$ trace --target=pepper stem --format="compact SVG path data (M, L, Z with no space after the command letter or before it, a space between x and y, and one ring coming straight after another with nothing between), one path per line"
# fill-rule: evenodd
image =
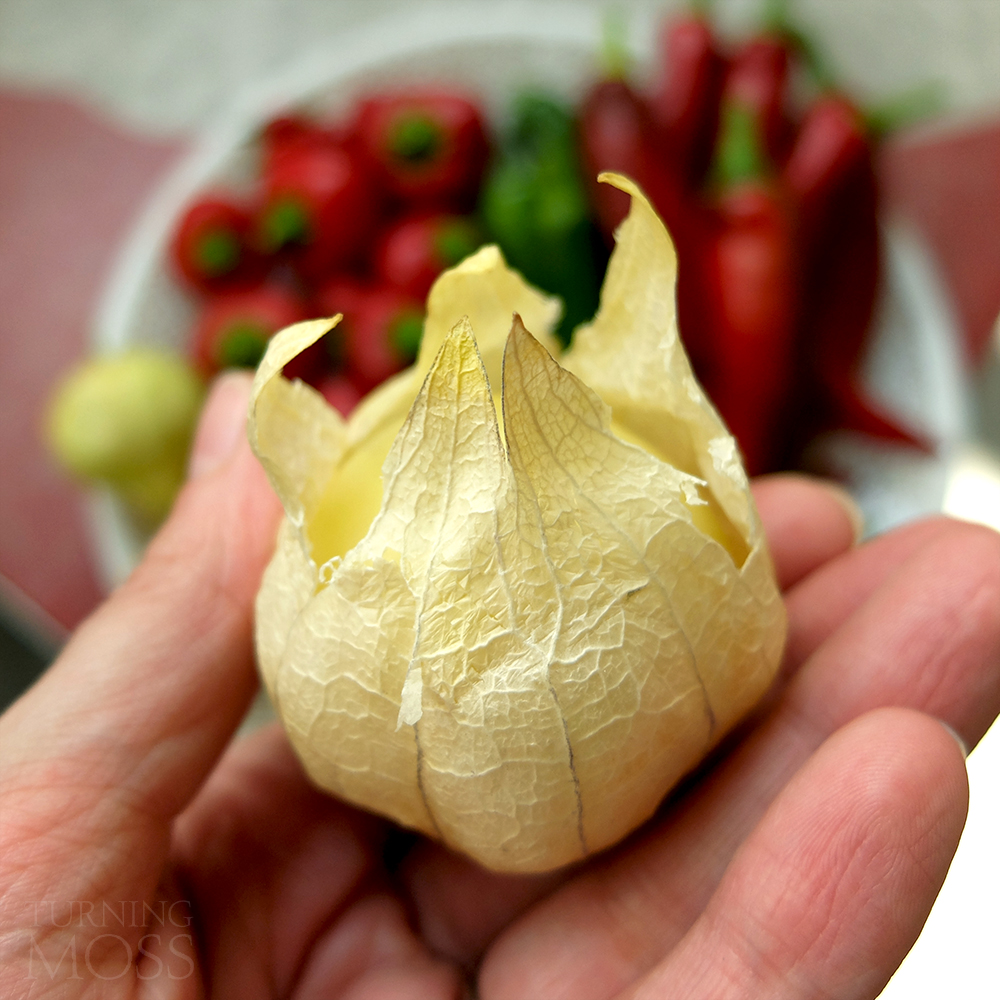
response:
M712 166L711 175L714 183L724 189L745 181L764 177L768 172L768 162L757 116L754 110L737 101L728 101L723 105L719 135Z
M627 41L627 23L621 8L613 7L605 12L602 25L602 37L600 53L600 64L603 77L609 80L626 80L632 61Z
M481 245L482 241L475 226L465 219L454 219L442 226L434 237L433 246L439 258L448 267L456 265L469 256Z
M198 242L195 252L195 259L203 273L212 277L217 277L233 271L239 262L241 251L239 239L228 229L213 229L204 233Z
M931 81L911 88L863 111L863 117L869 133L877 138L940 113L946 104L945 87L941 81Z
M789 50L799 57L806 73L816 88L822 91L834 89L836 85L836 77L833 71L827 54L820 45L796 24L790 10L790 0L765 0L764 10L761 19L762 25L765 30L778 36Z
M423 332L424 318L422 314L415 311L407 311L396 318L391 324L390 333L391 342L399 357L409 363L415 359L418 353Z
M426 114L406 114L397 120L390 131L389 148L392 154L400 159L413 163L420 163L433 159L443 143L440 125Z
M216 359L222 368L238 367L249 368L256 367L265 353L270 334L264 327L252 322L245 322L234 325L221 340L216 352Z
M310 236L308 213L298 201L290 198L279 198L270 205L261 218L260 236L265 251L273 252L294 243L305 243Z

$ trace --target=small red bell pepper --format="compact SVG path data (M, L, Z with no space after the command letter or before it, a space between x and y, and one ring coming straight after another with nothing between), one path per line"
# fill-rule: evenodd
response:
M306 319L306 311L296 295L277 285L263 285L256 289L223 293L207 302L197 322L192 339L192 359L207 377L225 368L236 367L255 367L262 357L271 336L281 328ZM303 377L312 366L313 359L301 356L285 372L291 377Z
M457 264L476 250L483 242L478 226L472 217L437 213L418 212L393 222L377 241L373 255L374 269L381 281L405 292L419 301L423 301L433 283L442 271Z
M415 360L423 330L424 310L422 302L392 287L383 285L366 285L349 278L336 278L327 283L319 292L317 298L323 312L332 315L343 313L343 319L335 332L339 332L343 348L345 374L362 392L367 392Z
M204 293L214 292L225 288L248 287L262 280L266 266L263 258L251 244L253 224L252 212L225 195L206 195L189 206L173 236L170 249L172 261L177 271L192 289Z
M379 197L357 154L346 144L320 133L307 133L297 136L292 134L275 147L264 178L265 198L257 220L257 241L269 252L283 251L300 275L314 283L333 271L361 260L380 215Z
M288 114L273 119L265 125L260 134L260 146L262 153L262 173L265 177L273 167L274 159L279 156L290 146L298 145L312 141L323 142L329 138L327 131L311 119L297 114Z
M458 93L441 89L410 89L396 93L375 95L361 102L351 132L358 142L370 170L386 190L409 205L436 206L465 210L473 205L489 151L482 115L473 101Z
M678 15L665 23L659 35L660 59L664 70L652 92L649 101L652 117L657 127L664 135L677 171L690 189L699 188L710 161L718 125L720 99L726 71L726 61L719 50L707 19L696 13Z

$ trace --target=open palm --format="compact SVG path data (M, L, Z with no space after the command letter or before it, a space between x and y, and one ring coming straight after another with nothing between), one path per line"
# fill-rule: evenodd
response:
M1000 534L942 519L920 522L855 548L850 514L830 490L794 476L761 480L755 490L790 613L790 637L781 681L759 714L631 839L587 864L538 878L499 876L311 789L277 726L228 744L255 689L250 634L251 603L272 539L278 508L245 444L235 445L247 385L231 378L216 391L199 435L195 476L139 570L79 631L55 666L0 722L0 995L21 998L283 998L555 1000L875 997L915 939L947 870L964 822L967 792L962 752L941 721L974 746L1000 708Z

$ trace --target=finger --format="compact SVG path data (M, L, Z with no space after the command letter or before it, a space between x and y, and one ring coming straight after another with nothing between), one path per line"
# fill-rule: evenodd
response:
M276 723L232 744L193 802L175 821L172 861L187 890L201 928L201 947L210 973L208 995L217 996L228 990L241 997L290 996L314 943L338 917L378 866L386 824L311 787L281 728Z
M812 655L787 691L784 714L808 720L814 733L825 735L871 708L892 705L910 706L944 720L958 732L968 747L973 748L997 715L1000 696L1000 533L971 524L946 522L914 556L906 560Z
M780 794L734 859L707 908L673 954L619 1000L768 997L778 1000L818 995L861 1000L877 996L916 939L944 879L961 834L967 810L968 790L963 756L954 739L934 719L905 710L885 709L863 716L829 739Z
M386 895L374 895L359 900L317 941L293 994L296 1000L326 1000L331 997L342 997L346 1000L458 1000L462 994L462 978L457 969L429 953L410 928L400 901Z
M185 889L171 873L164 878L155 895L144 907L137 907L143 917L134 920L145 925L134 952L136 978L144 984L168 981L175 985L176 992L169 996L170 1000L204 1000L200 949L190 899ZM112 952L118 964L98 975L91 960L86 971L99 978L116 979L123 977L122 948L119 935L106 939L115 943ZM169 1000L154 988L152 994L142 994L142 1000ZM125 919L128 924L134 921L130 911ZM183 983L181 989L176 991L176 985Z
M833 559L818 568L808 579L804 579L786 594L789 622L789 631L783 666L784 676L792 675L813 651L859 608L914 554L952 532L955 522L945 517L936 517L909 524L858 547L842 558Z
M196 441L193 479L186 485L171 515L131 578L82 626L49 672L0 720L4 750L2 807L6 817L17 816L16 841L0 849L8 873L29 858L32 869L65 881L60 891L92 893L96 884L113 899L144 898L155 886L172 816L192 797L241 718L255 687L251 645L252 598L273 544L278 505L244 437L248 384L246 376L228 376L218 384L206 408Z
M831 559L852 547L860 537L863 525L861 512L848 493L835 484L797 474L774 474L753 480L753 494L765 531L780 586L785 590Z
M686 932L703 908L740 843L794 772L829 734L858 715L881 706L906 705L945 720L972 746L998 711L1000 695L1000 534L951 521L930 543L900 562L869 598L805 664L769 719L662 821L564 887L503 935L487 957L486 968L506 969L521 985L535 975L539 981L523 994L547 998L615 994L642 973ZM858 559L861 549L842 558Z
M422 934L438 950L465 965L475 961L497 932L566 877L566 873L533 878L494 875L461 857L429 844L412 855L403 871L404 882L411 897ZM852 500L840 488L800 475L783 474L758 478L754 483L755 499L767 533L776 571L783 586L791 585L855 544L860 527L860 515Z
M401 880L412 906L418 931L431 948L466 968L471 968L498 931L569 877L566 872L527 876L507 875L490 872L471 860L433 843L424 842L406 859L400 873Z

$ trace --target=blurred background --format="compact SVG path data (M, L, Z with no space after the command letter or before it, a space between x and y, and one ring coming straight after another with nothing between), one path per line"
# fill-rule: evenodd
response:
M89 354L107 310L107 287L148 200L227 123L240 96L288 70L319 46L351 58L354 50L420 19L425 26L475 16L571 23L598 43L609 5L584 2L527 3L475 0L463 4L380 0L0 0L0 469L0 701L11 700L55 654L69 632L97 604L109 581L99 533L77 487L57 467L40 442L46 403L62 374ZM960 425L941 460L941 506L954 514L1000 525L1000 332L996 325L1000 304L1000 0L793 0L785 5L808 36L818 40L838 80L858 101L871 106L929 84L937 87L937 113L891 137L878 162L887 213L918 241L942 296L937 300L953 338L957 377L945 389L959 394ZM964 844L928 930L884 997L996 996L1000 979L986 961L1000 934L1000 868L991 855L1000 833L1000 757L992 740L970 759L974 801ZM623 0L613 5L640 73L654 48L653 25L679 5L665 0ZM762 7L760 0L716 0L711 11L722 35L735 39L756 27ZM913 406L933 409L936 401L916 399Z

